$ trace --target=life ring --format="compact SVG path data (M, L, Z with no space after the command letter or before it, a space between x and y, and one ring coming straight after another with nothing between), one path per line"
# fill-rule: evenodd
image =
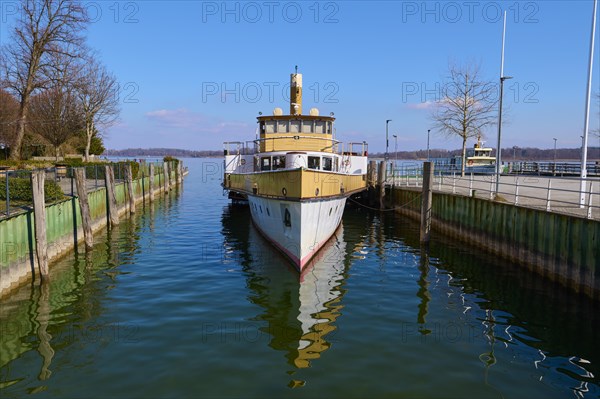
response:
M472 166L473 164L473 160L468 160L467 164L469 165L467 166Z
M241 165L245 165L246 163L246 159L241 159L240 162Z

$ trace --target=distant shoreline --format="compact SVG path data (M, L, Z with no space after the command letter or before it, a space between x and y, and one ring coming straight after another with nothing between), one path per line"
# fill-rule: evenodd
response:
M169 148L131 148L120 150L106 150L101 156L126 157L159 157L170 156L182 158L219 158L223 157L223 150L189 150ZM502 151L502 160L506 162L519 161L544 161L553 160L555 156L554 149L522 148L504 148ZM563 148L561 149L556 149L556 162L573 161L580 161L581 157L581 148ZM427 159L427 150L418 150L416 151L398 151L397 156L397 160L408 161L423 161ZM447 158L455 156L460 156L462 150L448 150L430 149L430 158ZM600 147L588 147L588 161L600 160ZM384 153L370 153L369 158L384 158ZM390 161L396 159L396 154L390 151L389 156Z

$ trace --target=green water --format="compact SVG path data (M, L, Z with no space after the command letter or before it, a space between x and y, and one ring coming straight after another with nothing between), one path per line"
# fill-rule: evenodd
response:
M190 169L184 189L171 194L110 232L101 233L91 254L71 254L53 266L50 284L25 285L0 304L0 397L124 397L385 397L596 398L600 396L600 353L595 342L600 326L597 305L575 296L533 274L461 244L435 236L428 250L419 248L417 225L389 213L382 214L355 207L347 207L342 228L302 277L253 229L247 208L230 206L220 187L220 160L185 160Z

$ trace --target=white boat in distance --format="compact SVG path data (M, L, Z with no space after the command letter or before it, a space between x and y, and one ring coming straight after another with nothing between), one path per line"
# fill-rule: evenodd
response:
M225 142L224 178L223 185L232 201L247 200L250 207L252 220L260 232L292 261L300 272L332 235L340 224L347 198L367 188L367 146L366 142L342 144L335 137L333 112L328 116L320 116L318 109L312 108L307 116L302 114L302 75L297 73L291 74L289 115L284 115L281 108L274 108L273 115L257 117L258 128L257 139L250 142Z

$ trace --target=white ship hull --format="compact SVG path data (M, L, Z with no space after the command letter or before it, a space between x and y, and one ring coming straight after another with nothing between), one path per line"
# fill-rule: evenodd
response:
M338 197L330 199L320 199L312 201L290 201L253 195L249 195L248 198L253 222L262 234L290 259L299 271L303 270L319 250L328 240L340 225L347 197Z

